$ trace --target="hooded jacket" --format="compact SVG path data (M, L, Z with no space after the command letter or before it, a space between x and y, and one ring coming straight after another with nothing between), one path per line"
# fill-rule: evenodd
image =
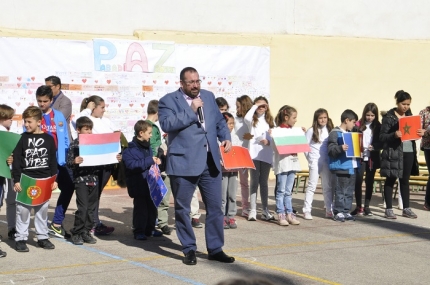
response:
M342 147L344 143L342 134L342 130L338 127L334 127L329 134L328 141L328 145L329 167L330 171L337 174L354 174L355 170L353 162L353 158L347 157L345 152ZM357 168L358 170L361 164L357 163Z
M379 139L383 144L381 158L381 167L380 174L384 177L390 177L403 178L403 144L400 138L395 137L395 133L399 128L399 120L395 113L395 107L387 112L381 111L382 119L382 124ZM416 145L415 141L412 141L414 159L414 163L412 168L411 175L419 175L418 163L416 153ZM409 109L405 114L405 116L411 116L412 113Z

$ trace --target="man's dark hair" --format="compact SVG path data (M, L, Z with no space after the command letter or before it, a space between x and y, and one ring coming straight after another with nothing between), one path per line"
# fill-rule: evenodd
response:
M48 96L51 101L53 98L53 93L51 87L46 85L43 85L39 87L38 88L36 91L36 98L40 96Z
M197 74L197 70L195 68L191 67L187 67L183 69L180 73L180 79L182 82L185 78L184 79L184 74L187 72L192 72L192 73L196 72Z
M154 115L154 114L158 113L158 102L159 104L158 100L151 100L148 104L147 111L148 115Z
M91 119L86 116L85 116L78 118L76 121L76 128L77 130L81 130L82 128L87 127L90 129L93 129L93 123Z
M349 109L346 109L341 115L341 120L342 124L346 119L353 120L354 120L358 121L358 117L356 113L353 111Z
M61 79L59 77L55 76L50 76L46 78L45 77L45 82L48 81L50 81L54 86L59 85L60 85L60 90L61 88Z

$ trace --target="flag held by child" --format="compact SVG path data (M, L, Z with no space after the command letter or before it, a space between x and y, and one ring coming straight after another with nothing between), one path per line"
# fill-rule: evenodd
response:
M343 138L344 142L348 147L346 151L346 157L361 157L362 151L362 133L354 132L348 132L346 133L342 133Z
M420 116L407 116L399 119L399 130L402 132L401 141L407 141L420 139L420 137L417 133L418 129L422 128L421 127L421 120Z
M51 198L52 190L52 185L55 181L57 175L47 178L39 179L41 178L33 178L24 174L22 174L20 179L21 191L17 192L16 201L26 205L33 206L41 205L47 201Z
M7 165L6 161L7 159L11 154L15 148L21 136L15 133L4 131L0 131L0 177L11 178L11 174L9 165Z
M78 166L92 166L114 164L119 162L115 156L121 152L120 143L120 132L114 132L116 133L98 134L79 134L79 155L83 158L83 162Z
M291 128L273 128L271 135L274 143L279 154L292 154L304 152L309 152L310 148L305 135L302 129L298 127Z
M150 167L147 177L147 180L150 192L151 198L152 199L155 206L156 207L158 207L162 201L168 190L162 178L158 165L155 164Z
M223 146L221 146L220 149L223 166L226 170L235 170L247 168L251 169L255 169L255 166L250 156L248 149L245 148L240 146L232 146L230 151L226 153Z

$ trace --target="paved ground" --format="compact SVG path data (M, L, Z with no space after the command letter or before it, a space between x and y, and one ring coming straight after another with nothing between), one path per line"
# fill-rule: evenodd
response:
M128 196L125 189L104 191L101 203L101 217L107 223L116 227L115 233L106 237L100 237L95 245L75 246L64 240L52 238L57 249L50 251L37 248L33 233L29 242L30 253L18 253L13 249L14 241L4 240L2 247L9 255L0 260L0 284L179 284L215 284L226 279L246 276L267 278L276 284L427 284L430 277L427 260L430 249L430 212L422 211L423 192L411 193L411 205L418 215L418 219L412 220L400 217L395 221L388 221L382 218L383 210L380 206L381 196L378 192L374 197L372 207L374 217L361 217L355 222L339 223L323 218L324 213L321 190L315 196L313 215L315 220L305 221L300 217L301 225L281 227L274 223L262 221L250 222L238 216L238 229L225 231L225 251L236 257L237 261L229 265L208 261L205 250L204 229L195 229L199 249L197 266L186 266L182 264L181 248L175 232L169 236L141 241L134 240L131 231L132 200ZM71 229L75 205L73 201L66 217L66 228ZM301 209L304 193L293 195L293 203L296 209ZM6 237L5 209L0 214L0 233ZM269 197L271 210L275 209L273 195ZM58 194L54 194L50 206L55 204ZM50 218L54 208L50 207ZM400 210L395 210L396 214L401 214ZM171 216L171 226L175 222Z

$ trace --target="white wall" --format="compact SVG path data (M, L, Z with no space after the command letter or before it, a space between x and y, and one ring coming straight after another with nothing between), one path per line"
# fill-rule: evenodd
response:
M399 39L430 39L430 1L426 0L233 0L200 1L194 0L77 0L71 1L45 0L41 1L27 0L2 0L0 12L0 28L30 30L55 31L78 33L132 35L134 30L161 30L216 33L245 33L288 34Z

